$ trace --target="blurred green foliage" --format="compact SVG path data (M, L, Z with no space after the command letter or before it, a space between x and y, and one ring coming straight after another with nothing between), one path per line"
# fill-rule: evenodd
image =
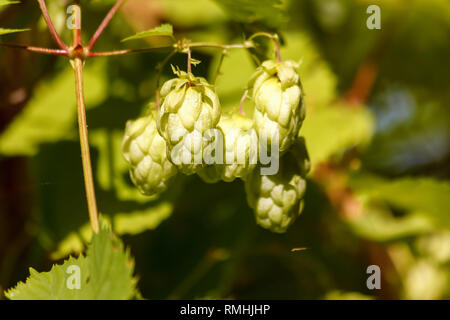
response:
M450 112L448 108L450 68L450 3L445 0L380 0L382 30L368 30L366 25L368 1L332 0L189 0L129 0L114 19L96 46L96 50L148 47L168 41L159 37L121 43L121 39L167 22L173 25L175 37L223 43L238 43L256 31L280 32L283 58L301 61L300 74L306 96L307 116L300 134L305 137L313 166L308 182L304 212L288 232L282 235L273 234L256 226L241 181L208 185L195 177L177 177L165 193L150 198L142 196L131 184L120 148L125 122L140 115L154 98L156 82L155 66L167 56L168 52L137 54L86 61L85 73L87 113L99 209L111 222L113 230L121 236L135 258L139 290L148 299L185 298L390 299L450 299ZM0 287L7 289L27 277L27 267L47 271L54 262L85 249L85 243L91 238L85 201L77 130L73 72L66 60L0 48L0 273ZM249 77L256 67L251 55L241 50L230 50L226 56L216 86L224 110L238 107ZM1 41L54 47L35 3L30 1L0 9L0 26L29 26L30 32L2 36ZM114 1L82 1L85 38L93 32ZM193 69L194 73L212 79L220 59L220 50L199 48L192 56L202 62ZM355 78L368 61L375 67L375 82L370 86L370 94L356 104L350 102L349 94L359 88ZM47 3L57 29L68 43L71 35L65 28L66 8L71 1L60 0ZM382 289L370 291L366 286L366 267L372 264L380 265L382 272ZM270 42L263 40L254 55L274 57ZM186 56L178 53L168 62L186 68ZM161 80L173 77L170 67L166 67ZM252 103L247 99L243 110L252 115Z

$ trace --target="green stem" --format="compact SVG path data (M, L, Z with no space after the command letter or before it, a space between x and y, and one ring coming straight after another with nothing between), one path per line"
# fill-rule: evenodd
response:
M265 37L270 39L273 41L278 62L282 62L281 52L280 51L280 47L278 39L278 37L276 34L272 34L265 32L258 32L249 37L248 41L252 41L254 38L259 37Z
M217 69L213 80L213 85L215 85L220 74L221 67L222 67L225 56L227 52L227 51L225 48L222 52Z
M203 48L215 48L224 50L233 49L246 49L254 47L251 43L251 42L240 44L236 44L226 45L214 43L201 42L197 42L195 43L188 43L184 45L185 47L190 48L202 47Z
M98 234L99 227L97 206L93 178L91 160L89 146L87 125L83 83L83 60L76 58L71 62L75 71L77 105L79 134L80 137L81 153L86 194L91 226L94 232Z
M158 47L154 47L139 49L128 49L112 51L102 52L97 52L89 51L88 57L91 58L96 57L115 56L128 54L135 53L141 53L154 52L162 50L175 49L178 53L189 48L212 48L224 50L233 49L248 49L254 47L250 40L245 43L241 44L236 44L226 45L214 43L199 42L193 43L177 43L173 45L167 46Z

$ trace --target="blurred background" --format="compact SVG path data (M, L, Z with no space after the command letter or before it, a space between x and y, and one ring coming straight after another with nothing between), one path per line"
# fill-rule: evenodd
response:
M307 116L300 134L305 137L312 163L303 213L285 235L273 234L257 226L246 202L242 181L206 185L196 176L177 176L167 191L155 197L142 197L132 185L120 149L125 122L143 113L154 98L156 79L155 66L170 53L165 51L88 60L85 66L86 103L98 203L101 214L109 218L115 231L131 249L142 295L149 299L183 298L192 299L450 299L450 113L448 104L450 96L450 2L442 0L137 0L127 0L97 44L96 51L165 45L170 40L160 37L122 43L123 38L163 23L173 24L176 38L223 43L242 43L243 39L258 31L277 32L281 38L283 59L301 60L300 74L306 96ZM66 59L0 47L0 292L27 278L29 267L45 272L71 254L79 254L90 236L76 123L76 110L73 71ZM0 36L0 41L55 48L36 1L24 0L19 4L0 8L0 26L6 28L31 28L29 32ZM223 109L236 108L256 64L247 51L228 51L217 86ZM110 0L82 1L84 40L88 40L114 2ZM193 52L193 58L202 60L193 73L212 79L220 59L220 50L200 49ZM47 4L57 29L68 44L72 35L65 27L70 0L48 0ZM368 265L378 265L381 269L381 290L369 290L366 285ZM368 30L366 8L373 3L381 8L381 29ZM274 56L270 42L262 39L255 54L260 59ZM169 63L186 69L186 55L177 53ZM173 76L169 64L163 72L163 81ZM251 103L247 100L244 111L251 116Z

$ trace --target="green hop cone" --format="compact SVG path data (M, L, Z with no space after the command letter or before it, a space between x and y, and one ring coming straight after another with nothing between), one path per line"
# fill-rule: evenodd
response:
M159 134L156 127L156 112L152 111L147 115L132 121L127 121L122 147L123 156L128 164L131 180L141 192L146 195L150 195L164 191L170 178L176 174L177 170L175 166L167 159L166 152L166 142Z
M265 141L269 144L276 143L273 139L278 139L279 149L281 153L285 152L296 139L305 116L305 110L302 87L297 71L298 63L291 61L278 62L271 60L266 60L255 72L249 82L249 89L253 89L253 99L255 104L254 119L254 125L260 139Z
M201 77L195 77L192 73L188 73L174 69L174 72L178 77L165 82L160 91L162 104L158 114L158 131L167 143L167 155L170 161L177 166L180 171L188 175L193 174L204 164L203 157L203 153L206 147L212 143L209 132L215 129L220 119L221 111L219 99L215 92L214 87Z
M310 164L303 138L301 138L292 146L292 150L284 154L280 160L278 172L274 175L262 175L258 167L250 174L245 184L248 204L254 211L257 224L276 233L284 233L302 211L303 207L303 198L306 187L306 182L305 177L310 168Z
M214 183L222 180L226 182L230 182L237 178L245 180L249 173L256 167L258 155L258 139L255 131L252 127L254 121L244 116L236 113L231 115L224 115L220 120L218 125L219 131L219 136L214 140L216 144L215 153L216 159L219 163L212 164L203 168L198 171L198 175L207 183ZM221 153L217 153L220 149Z

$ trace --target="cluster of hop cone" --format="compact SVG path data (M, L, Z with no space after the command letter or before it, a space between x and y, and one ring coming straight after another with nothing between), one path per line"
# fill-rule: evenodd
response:
M301 83L297 72L298 64L292 61L281 61L267 60L258 67L249 81L248 87L254 106L253 118L249 118L241 112L222 114L219 100L214 87L201 77L196 77L191 73L174 69L176 77L164 83L160 91L161 105L158 109L150 107L146 115L136 120L127 122L123 144L123 154L129 166L131 180L143 194L150 195L164 191L167 187L170 179L179 172L189 175L197 173L206 183L214 183L220 181L230 182L237 178L244 180L248 204L254 211L257 223L264 228L280 233L285 232L301 212L303 207L303 198L306 186L305 177L309 170L310 164L304 140L298 134L305 116L305 108Z

